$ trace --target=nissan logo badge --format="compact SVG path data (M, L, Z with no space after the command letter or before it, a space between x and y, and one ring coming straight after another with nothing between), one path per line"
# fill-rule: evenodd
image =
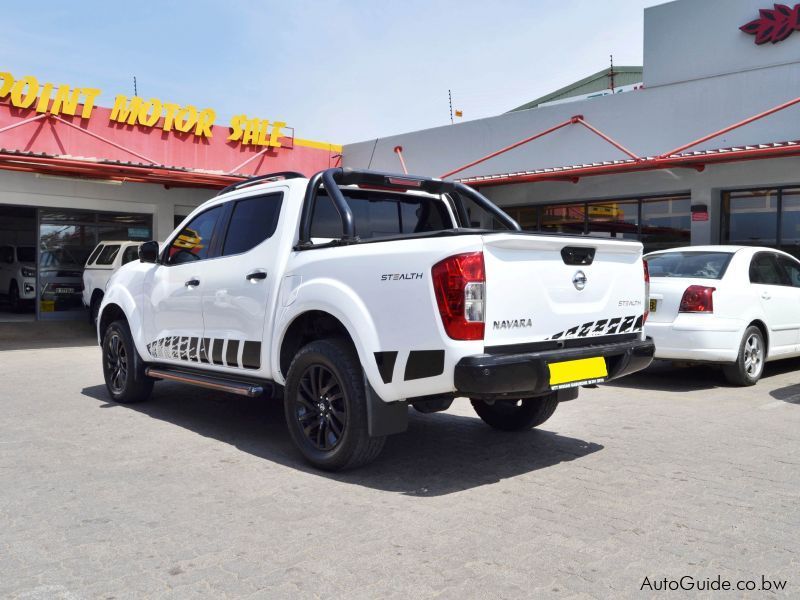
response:
M579 270L575 274L572 279L572 283L573 283L576 289L580 291L584 289L587 281L587 277L583 271Z

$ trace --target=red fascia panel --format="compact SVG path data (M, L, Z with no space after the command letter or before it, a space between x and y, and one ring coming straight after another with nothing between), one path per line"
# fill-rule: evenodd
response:
M213 171L229 172L249 158L258 156L242 170L244 175L253 175L273 171L298 171L308 175L334 165L339 151L301 146L288 137L281 138L282 147L266 149L262 146L248 145L228 141L229 127L213 125L211 138L199 137L192 133L166 132L157 125L152 128L136 125L122 124L110 121L110 108L95 107L89 119L82 119L78 116L59 115L59 119L47 118L30 121L39 114L31 109L17 109L4 100L0 102L0 148L10 149L52 156L66 156L124 162L146 162L142 157L164 166Z

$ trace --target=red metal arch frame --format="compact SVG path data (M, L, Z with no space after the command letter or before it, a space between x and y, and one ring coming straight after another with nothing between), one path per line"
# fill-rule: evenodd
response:
M673 168L693 168L701 172L707 164L795 156L800 155L800 142L796 141L748 145L744 146L703 151L687 152L688 150L717 137L800 103L799 97L708 134L658 156L640 157L606 134L592 126L579 114L570 119L445 173L441 177L446 178L570 125L580 124L628 156L628 159L604 161L592 164L557 167L529 171L460 178L460 182L479 187L550 180L578 181L579 177Z

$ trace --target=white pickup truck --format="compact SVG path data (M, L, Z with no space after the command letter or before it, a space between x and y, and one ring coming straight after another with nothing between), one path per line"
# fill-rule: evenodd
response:
M469 397L478 415L490 426L508 431L537 427L552 415L559 402L576 398L578 387L608 381L647 367L655 348L642 332L647 312L647 272L639 242L528 233L484 196L463 184L435 179L330 168L309 178L291 172L264 176L231 186L190 214L160 249L155 241L141 245L139 259L124 266L112 276L99 312L98 333L107 388L114 401L131 402L147 399L156 380L172 380L247 396L282 396L290 435L305 458L319 468L334 470L362 465L378 456L387 435L406 430L409 405L424 413L447 409L455 397ZM495 228L475 228L481 221Z

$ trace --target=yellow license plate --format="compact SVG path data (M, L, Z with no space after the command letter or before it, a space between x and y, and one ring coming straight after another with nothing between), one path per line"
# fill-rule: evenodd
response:
M608 375L605 359L602 356L555 363L549 363L550 381L549 381L551 389L556 389L600 382Z
M651 312L655 312L657 307L657 300L653 299L649 299L649 311Z

